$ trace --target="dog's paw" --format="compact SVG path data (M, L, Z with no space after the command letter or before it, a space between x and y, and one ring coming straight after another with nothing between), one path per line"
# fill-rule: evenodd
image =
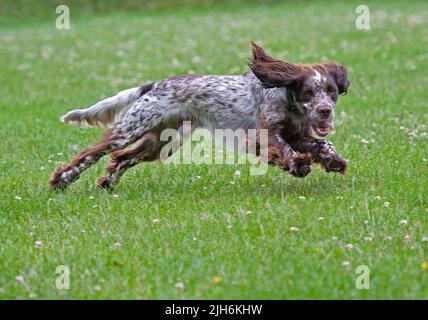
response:
M54 181L50 180L52 181L49 181L49 187L51 191L61 191L66 189L68 185L68 183L60 180Z
M302 178L308 175L311 171L310 165L312 164L311 158L306 155L300 155L300 154L296 156L291 160L290 168L289 170L291 175Z
M52 176L49 182L49 186L52 191L58 190L62 190L66 189L69 184L75 180L78 179L78 174L76 174L76 172L72 170L70 166L66 165L63 166L58 168L57 168L52 175Z
M327 158L324 164L325 170L328 172L337 172L343 174L345 173L347 166L347 161L341 158L337 157L329 159L328 160Z
M114 186L109 176L104 176L106 177L101 177L98 179L96 184L97 188L102 189L108 190L112 190Z

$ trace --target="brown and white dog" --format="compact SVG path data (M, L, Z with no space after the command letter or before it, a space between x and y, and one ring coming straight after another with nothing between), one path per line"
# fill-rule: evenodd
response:
M294 176L303 177L308 174L312 163L318 163L328 171L344 173L347 162L338 156L332 144L325 138L333 127L333 122L338 96L346 93L350 83L348 79L346 67L334 62L328 62L321 64L293 64L271 57L260 46L252 43L253 56L248 65L252 71L236 76L224 76L218 75L173 77L143 86L122 91L115 96L101 101L89 108L73 110L61 118L62 122L92 125L103 125L114 124L112 128L105 133L101 141L80 153L70 163L58 168L54 173L50 181L50 189L62 189L79 178L80 174L106 154L112 153L112 158L106 169L107 175L99 179L97 185L104 188L112 188L127 169L142 161L152 161L158 159L162 148L165 143L160 140L160 133L167 128L179 129L184 121L191 121L192 129L202 127L209 129L245 129L268 129L268 163L277 165L290 172ZM132 144L132 148L124 149Z

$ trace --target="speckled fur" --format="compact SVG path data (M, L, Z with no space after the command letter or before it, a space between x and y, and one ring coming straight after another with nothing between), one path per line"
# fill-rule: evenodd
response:
M101 102L90 108L71 112L63 118L79 123L84 120L88 125L105 124L115 121L112 129L107 132L99 143L87 149L73 159L71 163L56 169L50 182L51 189L62 189L79 178L80 174L106 154L113 153L112 161L107 168L107 175L98 181L98 187L109 188L115 185L125 170L141 161L151 161L158 158L162 144L159 140L159 133L166 128L174 128L179 129L183 121L192 121L192 129L203 127L210 130L219 129L269 129L268 162L277 165L298 177L306 176L310 171L310 165L314 162L320 163L327 171L345 172L346 162L337 156L336 151L329 141L313 137L313 123L322 121L317 114L317 106L326 100L332 109L337 102L325 93L323 81L331 81L334 76L324 65L293 65L273 58L266 54L262 48L253 43L253 58L250 62L251 72L235 76L221 76L217 75L172 77L149 85L124 91L115 97L104 100L104 108L99 107ZM313 88L319 87L316 98L311 103L297 101L295 97L300 95L297 81L313 82ZM292 80L287 72L291 65L293 69ZM135 142L135 146L131 149L121 150ZM103 109L115 110L107 116ZM335 78L336 90L341 86Z

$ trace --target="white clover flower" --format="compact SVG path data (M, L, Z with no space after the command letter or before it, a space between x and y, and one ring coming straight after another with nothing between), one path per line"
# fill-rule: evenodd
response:
M175 288L177 292L179 292L183 290L184 290L185 287L183 282L179 282L175 284Z
M371 142L370 141L363 139L361 139L361 143L365 144L363 145L367 145Z
M23 284L25 281L24 277L20 275L18 277L17 275L15 279L16 283L21 284Z
M342 267L343 266L345 270L349 270L351 266L351 262L349 261L345 261L342 263Z

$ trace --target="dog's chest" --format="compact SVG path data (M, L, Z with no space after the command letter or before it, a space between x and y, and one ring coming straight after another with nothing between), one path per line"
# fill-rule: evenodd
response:
M281 124L280 129L280 135L285 141L290 142L290 143L298 140L303 136L306 129L303 123L302 122L287 118Z

